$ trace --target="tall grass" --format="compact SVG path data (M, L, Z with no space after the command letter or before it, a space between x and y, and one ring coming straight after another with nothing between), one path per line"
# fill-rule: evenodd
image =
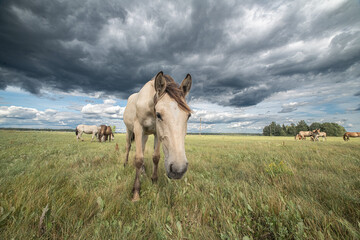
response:
M131 203L131 192L135 170L131 164L125 169L122 164L125 156L125 136L117 133L114 142L106 143L90 142L91 136L84 136L85 142L76 142L74 133L0 131L0 239L171 239L360 239L360 138L345 142L340 138L330 138L325 142L296 141L291 137L205 136L186 136L186 152L189 162L189 168L182 180L170 180L166 177L162 157L159 167L159 180L155 185L151 182L153 138L149 139L145 153L146 174L142 176L141 201ZM40 217L44 214L42 227L39 231ZM134 145L129 158L134 159ZM115 151L116 142L120 148L119 152ZM48 211L43 209L48 205Z

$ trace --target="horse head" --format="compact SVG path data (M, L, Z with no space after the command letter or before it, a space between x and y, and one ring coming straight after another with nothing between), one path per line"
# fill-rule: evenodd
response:
M169 75L163 75L163 72L159 72L155 78L155 89L156 93L154 97L154 110L156 121L156 134L163 145L164 159L166 172L168 177L174 179L180 179L184 174L187 171L188 163L185 152L185 138L187 131L187 124L188 120L191 115L191 111L185 99L191 88L192 80L189 73L182 82L179 87Z

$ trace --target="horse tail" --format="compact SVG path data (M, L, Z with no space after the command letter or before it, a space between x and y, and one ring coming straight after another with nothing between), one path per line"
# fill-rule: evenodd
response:
M76 128L75 132L77 137L78 134L78 130L76 126Z

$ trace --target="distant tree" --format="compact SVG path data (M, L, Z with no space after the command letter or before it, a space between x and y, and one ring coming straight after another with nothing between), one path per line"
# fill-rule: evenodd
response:
M270 127L269 126L265 126L263 129L263 135L266 136L270 136Z
M302 131L308 131L309 129L309 128L305 121L304 120L300 120L302 121L299 121L296 127L296 130L297 132Z
M280 136L282 128L281 128L279 124L276 124L275 127L274 134L272 135L276 136Z
M323 125L317 122L312 123L309 127L309 131L310 129L311 131L316 129L320 129L322 132L322 129L321 125Z
M274 137L275 136L285 136L286 134L286 133L283 129L278 123L275 127Z
M324 122L326 123L321 124L321 130L327 133L327 136L342 136L346 131L344 127L339 125L340 124L334 123Z
M291 125L287 127L287 135L291 136L295 136L297 133L296 127L294 123L291 123Z
M114 125L110 128L112 128L112 132L115 133L116 129L116 126Z
M264 127L263 131L263 135L266 136L275 136L276 134L275 135L276 129L277 127L276 122L273 122L267 126ZM278 126L281 128L279 125Z
M272 122L269 126L270 128L270 136L275 136L276 126L276 122Z
M294 136L300 131L306 131L310 130L319 129L319 127L322 132L326 132L328 137L329 136L341 136L346 132L345 128L340 125L336 123L331 123L327 122L321 124L316 122L312 123L309 127L304 120L300 120L296 126L293 122L289 126L282 124L282 126L281 126L275 122L273 122L267 126L266 125L263 129L263 135L266 136Z

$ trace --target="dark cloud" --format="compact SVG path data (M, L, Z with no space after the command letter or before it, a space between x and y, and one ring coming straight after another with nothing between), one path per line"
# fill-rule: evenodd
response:
M303 106L309 104L306 102L290 102L292 103L284 104L282 105L282 109L277 113L288 113L293 112L297 110L299 106Z
M77 90L87 93L102 92L124 98L138 89L160 70L170 74L179 82L190 72L194 80L191 99L199 98L229 106L244 107L255 105L277 92L289 90L317 80L319 76L328 75L329 82L334 81L334 76L347 70L360 62L360 6L355 0L342 3L296 2L278 1L274 2L246 1L241 3L194 1L178 3L159 2L107 1L33 1L20 0L2 2L0 10L0 89L4 89L8 86L17 86L34 94L40 94L42 88L54 89L66 92ZM280 113L293 111L285 108Z
M265 89L246 89L245 91L240 94L235 96L229 100L229 105L233 106L244 107L255 105L259 102L260 102L272 94L272 91Z

